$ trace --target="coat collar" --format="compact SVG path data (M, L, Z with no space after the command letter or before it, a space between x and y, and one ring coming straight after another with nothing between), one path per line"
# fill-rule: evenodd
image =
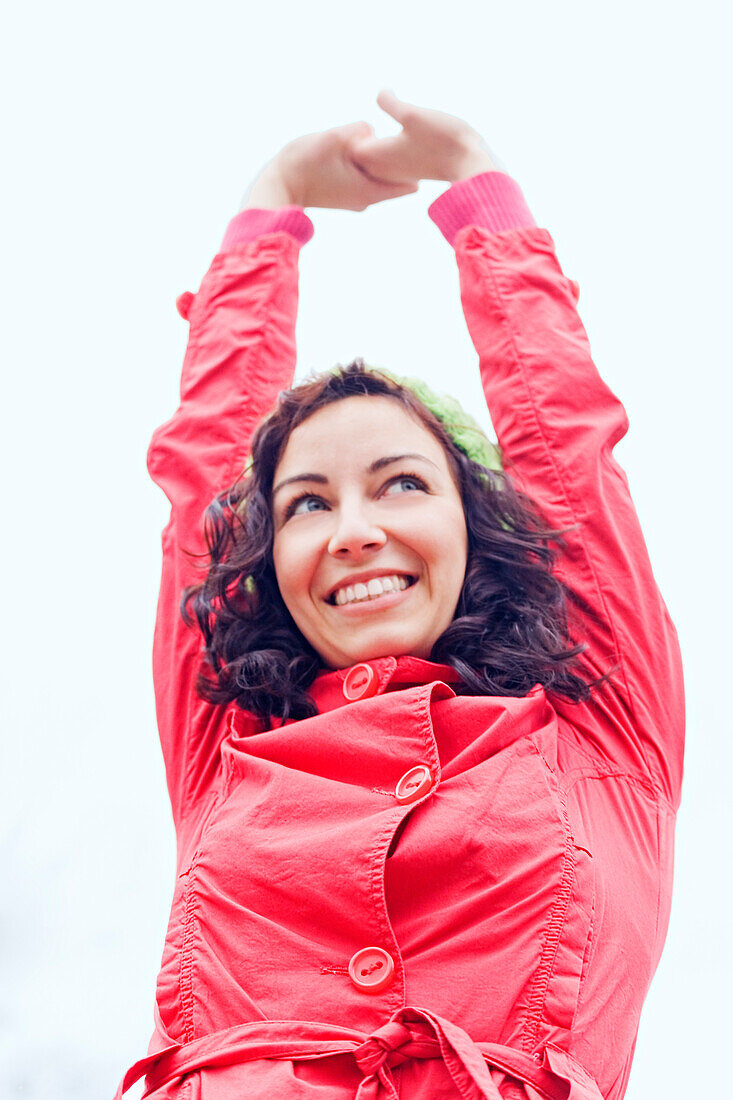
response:
M438 681L447 684L460 682L460 675L450 666L436 663L409 655L397 657L382 657L369 660L344 669L332 670L325 669L318 673L310 688L310 693L320 714L357 700L410 686L420 686Z

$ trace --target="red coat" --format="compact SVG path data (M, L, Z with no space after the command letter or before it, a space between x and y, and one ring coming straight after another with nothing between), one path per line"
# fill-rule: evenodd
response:
M512 475L558 529L575 525L559 572L592 609L576 632L589 645L583 659L592 677L618 664L613 680L580 705L547 698L539 685L523 698L457 696L453 670L421 659L384 657L351 670L325 671L314 682L317 717L266 730L248 713L203 702L193 691L201 638L182 624L178 609L182 587L200 574L181 550L200 550L202 509L242 471L253 428L293 379L299 248L313 230L303 211L288 212L289 230L266 232L217 255L197 294L180 305L191 323L178 412L153 435L149 471L173 504L163 537L163 574L154 646L157 711L177 836L179 870L157 992L156 1029L148 1056L128 1073L125 1086L147 1069L154 1100L343 1100L536 1097L617 1100L625 1091L643 1001L663 947L670 905L674 826L682 774L683 692L677 637L655 584L624 475L610 452L628 428L624 409L597 374L576 308L578 289L561 271L549 232L530 224L493 233L490 177L454 186L429 211L437 223L451 221L465 318L477 352L490 413Z

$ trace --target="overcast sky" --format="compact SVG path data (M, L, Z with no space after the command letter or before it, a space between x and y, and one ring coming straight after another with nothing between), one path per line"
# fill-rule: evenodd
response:
M688 744L673 907L667 943L642 1019L628 1100L723 1094L721 1058L730 1038L731 680L731 282L729 16L724 3L570 2L333 3L157 2L37 4L29 0L5 20L0 71L5 109L2 218L4 684L0 853L4 873L0 917L0 1100L97 1100L112 1095L126 1066L144 1053L152 1028L152 1003L173 888L174 840L154 719L150 655L166 501L144 469L149 435L174 412L187 327L173 306L179 292L196 290L248 183L281 146L298 135L365 118L384 136L398 129L374 102L380 87L392 87L401 98L461 116L478 129L521 187L539 225L551 231L563 271L580 284L579 310L599 370L629 411L631 430L616 452L628 475L657 578L681 637L688 695ZM417 194L357 213L311 210L316 236L300 253L299 375L357 357L451 390L489 428L473 349L461 311L455 255L425 211L445 186L424 182Z

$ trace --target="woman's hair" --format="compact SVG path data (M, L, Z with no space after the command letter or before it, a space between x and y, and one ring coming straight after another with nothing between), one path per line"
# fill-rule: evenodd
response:
M585 646L571 644L567 620L567 600L578 601L552 572L562 532L549 530L535 505L501 472L491 471L468 458L449 436L442 422L408 389L357 360L309 380L279 394L276 407L253 435L249 472L213 501L205 513L207 572L203 582L185 588L180 607L188 626L196 620L205 640L205 657L196 682L199 695L213 703L235 703L269 723L273 717L296 720L318 713L308 689L322 665L319 655L299 631L281 597L273 563L272 485L275 471L293 429L326 404L354 396L389 396L425 425L443 446L462 498L468 535L467 568L454 619L433 646L429 659L454 667L463 681L455 689L459 694L522 696L538 683L551 693L576 701L587 698L594 683L580 677L577 656Z

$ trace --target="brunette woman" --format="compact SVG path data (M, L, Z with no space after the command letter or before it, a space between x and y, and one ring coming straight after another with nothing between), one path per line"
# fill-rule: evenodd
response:
M120 1090L148 1071L147 1094L159 1100L379 1100L448 1098L618 1100L625 1092L642 1005L663 945L669 912L674 822L680 794L683 735L682 679L676 635L656 587L626 481L611 451L628 428L624 409L598 375L577 310L578 285L563 275L549 231L536 226L518 187L467 123L381 94L377 102L402 125L395 138L377 139L365 123L305 136L287 145L260 174L198 291L178 301L191 327L178 411L152 438L148 468L172 503L153 652L158 718L178 839L178 875L156 998L155 1031L148 1056L130 1070ZM415 191L420 178L451 184L427 212L456 252L462 303L499 445L498 453L456 402L357 360L293 387L299 250L314 234L304 207L357 209Z

